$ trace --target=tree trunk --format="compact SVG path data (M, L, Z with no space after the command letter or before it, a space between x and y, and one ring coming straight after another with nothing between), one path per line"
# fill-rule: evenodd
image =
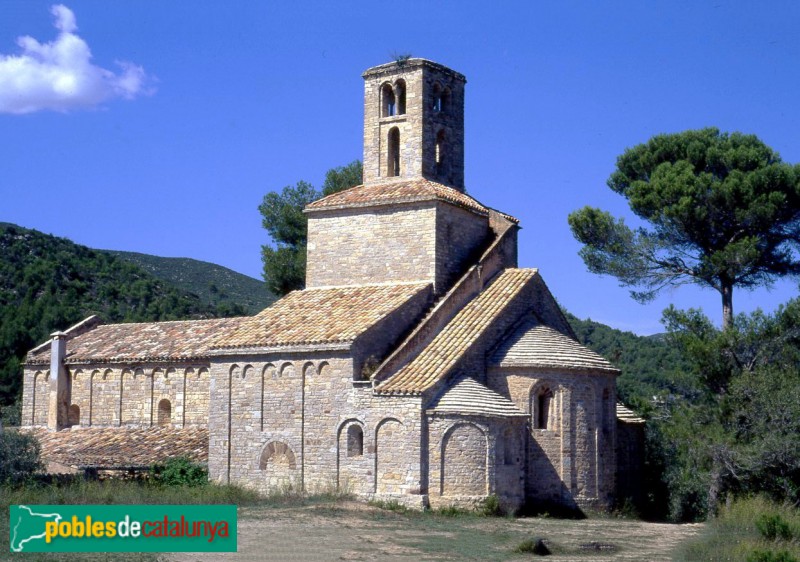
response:
M721 288L723 315L723 321L722 326L723 330L732 326L733 320L733 314L732 293L733 287L731 283L723 282Z

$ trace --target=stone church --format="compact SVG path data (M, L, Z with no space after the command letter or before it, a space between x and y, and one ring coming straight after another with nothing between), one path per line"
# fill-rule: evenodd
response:
M538 270L517 267L518 220L470 197L464 186L464 75L426 59L413 59L376 66L364 72L364 184L308 204L307 288L290 293L254 317L136 324L103 324L93 316L30 351L24 369L23 423L41 436L45 458L57 467L88 470L132 470L171 455L187 455L208 464L211 479L260 489L343 490L361 497L396 500L410 506L473 505L494 494L509 510L534 501L576 506L606 506L635 478L634 451L642 422L616 403L617 368L579 343Z

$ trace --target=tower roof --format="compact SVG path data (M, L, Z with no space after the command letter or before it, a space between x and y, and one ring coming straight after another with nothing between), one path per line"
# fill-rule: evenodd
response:
M489 209L473 198L460 191L442 184L421 178L406 180L398 179L354 187L328 196L313 202L304 208L306 212L346 208L369 207L412 202L433 201L437 200L450 203L481 215L488 215Z
M403 60L399 60L372 67L366 70L362 75L363 79L384 74L393 74L402 71L411 70L419 67L423 67L431 69L461 81L466 82L466 78L464 75L438 63L422 58L411 58Z

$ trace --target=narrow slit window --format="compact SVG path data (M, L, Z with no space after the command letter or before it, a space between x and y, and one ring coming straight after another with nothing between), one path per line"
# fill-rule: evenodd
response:
M387 176L392 177L400 176L400 136L398 128L394 127L388 132L387 153Z
M445 134L444 130L440 130L437 135L436 139L435 148L435 161L437 169L437 174L441 174L444 170L445 138Z
M553 393L548 389L544 389L537 394L536 405L536 429L550 429L550 412L552 405Z

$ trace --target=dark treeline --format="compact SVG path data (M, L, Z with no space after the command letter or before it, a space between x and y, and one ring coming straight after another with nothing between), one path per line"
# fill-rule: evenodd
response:
M53 330L66 328L92 314L97 314L107 322L153 321L238 315L244 312L240 305L212 306L205 304L195 295L175 288L145 272L142 268L106 253L75 244L69 240L8 224L0 224L0 407L14 403L21 395L21 366L26 352L48 338Z

